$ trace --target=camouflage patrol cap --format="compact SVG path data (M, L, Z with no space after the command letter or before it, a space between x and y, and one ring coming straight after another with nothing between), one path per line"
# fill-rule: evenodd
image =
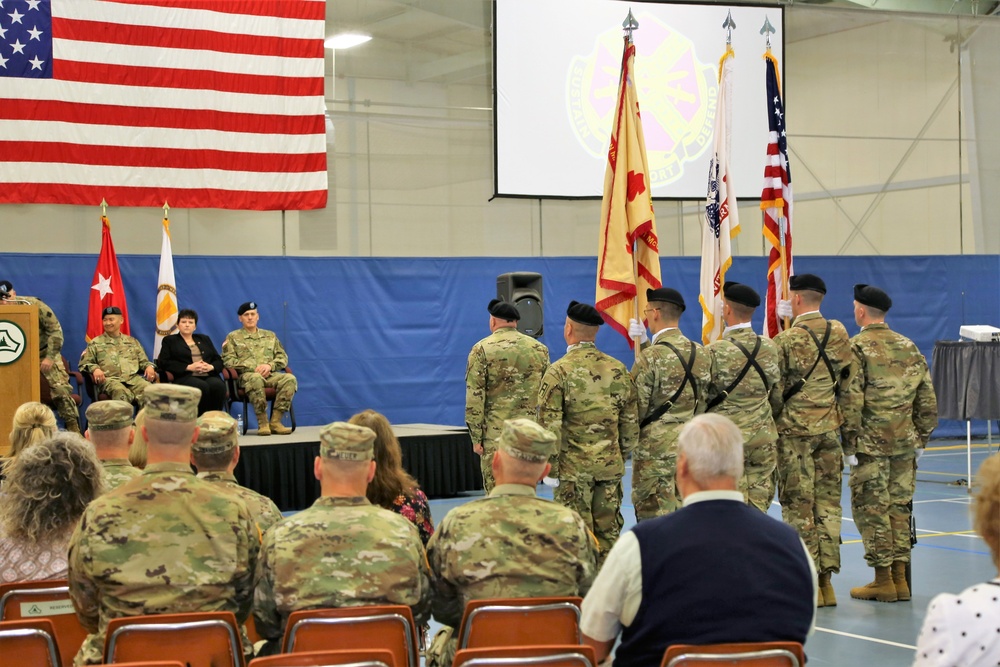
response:
M102 309L102 317L110 315L122 315L122 311L119 307L115 306L110 306Z
M199 434L197 439L192 446L192 452L207 454L221 453L235 448L238 443L237 421L229 414L223 411L213 410L205 413L198 418Z
M118 430L133 426L133 408L131 404L120 400L106 400L91 403L85 412L89 430L96 431L105 431Z
M520 314L515 305L499 299L492 299L488 305L488 312L494 317L508 321L517 321L521 318Z
M805 290L814 291L824 295L828 292L824 281L819 277L813 274L798 274L789 277L789 289L793 291L801 291Z
M526 417L504 421L499 441L499 448L514 458L534 463L540 463L548 461L555 448L556 435Z
M567 310L567 316L573 321L588 326L600 326L604 324L604 321L600 314L593 306L573 300L570 303Z
M196 388L173 384L154 384L145 389L146 407L146 415L147 419L182 422L194 422L197 418L198 405L201 398L201 391Z
M324 426L320 432L320 455L324 458L351 461L368 461L374 459L374 442L376 435L373 430L363 426L338 421Z
M854 300L863 305L871 307L881 311L886 312L892 307L892 300L886 292L874 286L863 284L856 284L854 287Z

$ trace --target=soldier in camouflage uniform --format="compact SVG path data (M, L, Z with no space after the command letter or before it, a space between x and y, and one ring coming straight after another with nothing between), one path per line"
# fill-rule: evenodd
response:
M462 505L449 512L428 544L428 556L432 573L434 618L446 626L437 635L427 652L427 667L450 667L458 641L453 636L469 600L503 597L580 596L588 591L596 572L594 539L577 513L558 504L535 496L535 485L549 471L548 461L556 446L556 436L528 418L505 421L492 462L497 484L489 496Z
M508 419L535 416L538 389L542 376L549 364L549 353L547 347L531 337L519 332L516 325L521 316L514 305L495 299L488 304L490 335L476 343L469 354L466 375L466 420L473 448L480 458L485 494L493 490L492 461L503 422Z
M758 335L751 329L751 318L760 301L759 294L748 286L728 281L723 286L724 301L722 315L726 325L722 338L706 346L712 365L711 380L707 393L707 411L725 415L739 427L744 439L744 471L739 486L750 504L766 514L774 497L774 474L777 463L777 432L773 417L781 408L779 351L771 340Z
M290 409L293 397L297 389L297 380L292 374L281 372L288 366L288 356L274 332L258 328L259 315L256 303L252 301L239 305L238 315L243 327L228 334L222 346L222 357L224 366L239 371L239 384L246 392L250 402L253 406L258 422L258 435L267 436L271 434L286 435L293 431L281 423L283 416ZM270 420L267 416L267 403L264 388L275 388L275 395Z
M366 499L366 489L375 474L374 448L375 432L368 428L343 422L333 422L320 430L320 455L314 462L314 474L320 482L322 496L309 508L272 526L264 535L254 594L254 616L258 633L269 641L258 655L278 652L289 614L299 609L328 608L382 604L401 604L411 606L416 623L422 624L428 619L431 593L425 552L417 528L401 515L372 504Z
M88 425L85 437L93 443L96 453L102 464L106 490L112 490L142 475L141 469L132 465L128 458L129 448L134 439L133 414L133 406L123 401L108 400L91 403L86 412Z
M675 482L678 449L677 438L684 424L705 409L705 396L711 377L711 359L698 344L686 338L678 328L680 317L686 307L682 295L672 288L647 289L647 307L644 313L654 334L651 345L644 345L631 371L638 392L638 415L640 426L638 446L633 456L632 496L637 522L670 513L681 507L681 501ZM630 330L637 324L644 339L646 330L634 319Z
M621 507L624 460L635 447L638 435L635 386L625 366L619 361L597 349L593 341L603 320L595 307L572 301L569 306L563 335L569 346L566 355L550 366L543 377L538 397L539 423L554 432L559 447L552 457L552 476L560 481L553 495L557 502L577 511L596 537L600 548L598 559L599 564L619 536L623 522Z
M851 589L851 597L885 602L909 600L911 596L906 580L906 564L910 560L911 540L910 526L911 504L915 487L916 451L925 447L937 422L937 402L926 360L912 341L890 329L883 319L893 303L885 292L876 287L859 284L854 287L855 318L862 331L850 340L857 369L845 405L844 452L852 466L850 481L852 514L865 546L865 560L875 571L875 580L868 585Z
M135 338L121 333L121 327L123 322L122 311L115 305L102 310L103 334L91 340L81 356L79 364L80 371L91 374L96 385L111 398L129 403L137 402L140 408L145 404L144 393L156 376L154 364L149 361L141 345Z
M238 443L237 421L230 415L222 411L208 411L198 418L199 433L197 441L192 446L192 463L198 471L198 477L216 485L220 491L242 498L248 505L259 529L262 533L282 518L280 510L271 499L239 484L233 472L239 460L240 450Z
M139 615L215 611L232 611L241 623L247 619L252 601L253 577L259 546L259 536L246 502L219 493L215 486L196 477L189 466L190 446L196 435L196 421L200 390L168 383L148 388L145 426L149 463L139 478L94 500L87 508L69 543L69 580L70 595L81 623L90 632L76 657L75 665L101 664L106 630L110 619ZM244 639L244 652L253 650Z
M840 541L843 452L840 437L843 415L841 404L846 399L853 359L848 334L840 322L826 319L818 312L827 288L821 278L811 274L790 276L791 301L779 303L778 316L792 315L794 319L790 328L778 334L773 340L778 347L781 361L783 409L775 420L779 435L778 448L778 493L784 521L796 528L814 559L819 576L818 606L836 606L836 599L830 576L840 570Z
M51 308L41 300L32 296L18 296L10 281L2 280L0 284L0 304L20 302L25 302L38 307L40 363L40 370L50 387L51 398L57 413L63 419L66 430L80 434L79 410L72 396L68 373L62 362L61 350L64 340L61 325Z

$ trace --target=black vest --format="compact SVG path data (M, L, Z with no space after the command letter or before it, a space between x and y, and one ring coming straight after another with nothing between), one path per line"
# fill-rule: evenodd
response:
M726 500L714 500L695 503L667 516L639 523L633 530L639 545L642 568L642 601L632 625L623 629L621 644L616 651L615 664L627 667L659 667L666 648L674 644L701 644L735 642L790 641L804 642L813 618L815 603L812 576L804 549L794 529L742 503Z

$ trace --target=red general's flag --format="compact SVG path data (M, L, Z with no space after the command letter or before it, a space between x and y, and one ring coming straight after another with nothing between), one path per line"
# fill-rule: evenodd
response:
M177 207L271 210L314 209L326 206L327 186L324 68L325 0L5 0L0 19L0 42L15 47L0 54L0 203L53 203L87 205L106 197L118 206L160 206L166 198Z
M764 334L771 338L783 330L776 313L777 301L787 298L787 279L792 273L792 192L790 168L788 158L784 113L777 61L769 50L765 53L766 67L766 82L769 128L769 138L760 207L763 212L763 234L771 244L767 273L767 291L765 302Z
M635 45L626 37L613 126L610 139L602 205L595 306L609 326L628 338L629 319L635 317L637 308L641 319L646 303L646 288L661 288L659 256L647 159L634 77ZM635 342L629 337L630 347Z
M85 338L88 342L103 333L102 318L102 309L115 305L121 309L123 318L121 333L130 334L126 298L110 230L110 225L107 217L102 215L102 244L91 287L88 311L88 321Z

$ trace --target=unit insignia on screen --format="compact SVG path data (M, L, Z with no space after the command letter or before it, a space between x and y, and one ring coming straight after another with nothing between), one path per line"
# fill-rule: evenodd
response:
M710 147L717 108L718 86L714 59L702 63L692 42L685 35L640 9L636 14L642 30L635 35L637 54L637 90L651 180L654 187L669 184L681 178L688 167ZM592 155L600 158L606 153L613 122L621 63L622 45L621 29L613 26L597 37L590 53L577 55L571 60L566 81L569 119L578 142Z

